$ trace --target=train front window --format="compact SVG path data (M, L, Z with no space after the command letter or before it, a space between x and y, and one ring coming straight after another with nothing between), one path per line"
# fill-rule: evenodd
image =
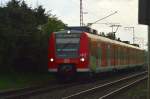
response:
M78 53L80 45L80 34L78 33L73 33L69 34L65 33L66 34L62 33L58 33L57 35L56 33L56 56L60 58L75 58L79 56Z

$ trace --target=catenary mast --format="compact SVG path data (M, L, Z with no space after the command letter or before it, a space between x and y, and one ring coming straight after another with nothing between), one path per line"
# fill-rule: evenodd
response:
M83 24L83 7L82 0L80 0L80 25L82 28Z

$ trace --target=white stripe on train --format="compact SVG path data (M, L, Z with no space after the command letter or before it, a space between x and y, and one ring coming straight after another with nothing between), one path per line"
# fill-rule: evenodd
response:
M91 70L87 68L82 68L84 69L77 69L77 72L89 72ZM57 72L59 70L55 69L50 69L47 71L52 72Z
M113 66L101 67L97 67L95 72L98 71L96 72L100 72L111 71L113 69L124 69L130 67L134 67L138 65L139 66L145 65L143 64L136 64L134 65L127 65ZM77 72L89 72L92 71L88 68L79 68L78 67ZM55 69L50 69L47 71L52 72L56 72L59 70Z

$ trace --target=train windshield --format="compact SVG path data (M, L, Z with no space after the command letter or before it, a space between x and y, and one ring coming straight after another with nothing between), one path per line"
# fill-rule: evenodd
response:
M78 51L79 53L80 41L80 33L69 33L71 34L64 33L66 34L62 33L58 33L55 35L56 39L56 56L60 58L75 58L79 56L78 53L79 55Z

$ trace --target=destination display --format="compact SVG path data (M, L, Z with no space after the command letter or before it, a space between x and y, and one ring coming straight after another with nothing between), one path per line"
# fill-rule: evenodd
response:
M57 40L56 38L56 43L60 43L58 44L63 43L79 43L80 39L78 38L71 38L73 39L67 38L58 38Z
M79 38L80 36L80 34L78 33L73 33L69 34L65 33L67 34L56 34L56 38Z

